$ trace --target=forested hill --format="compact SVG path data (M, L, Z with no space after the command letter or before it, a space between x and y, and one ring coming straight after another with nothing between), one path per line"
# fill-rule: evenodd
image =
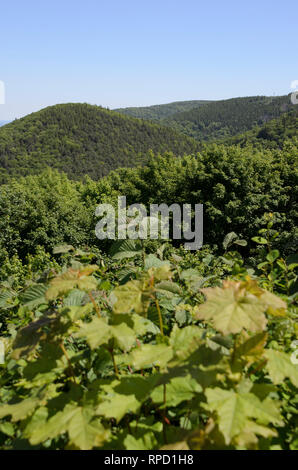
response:
M277 117L293 108L290 98L288 95L279 97L268 97L262 96L238 98L213 102L198 108L171 116L169 123L171 126L182 132L199 140L212 140L232 136L250 130L256 126L261 125Z
M271 149L278 148L282 149L285 143L298 137L298 106L297 106L287 113L282 114L279 118L271 120L262 126L257 126L252 130L245 133L236 135L220 141L227 145L238 144L242 147L249 145L256 147Z
M172 152L176 156L197 152L198 144L192 139L179 134L174 130L169 128L121 115L115 112L104 109L100 107L86 104L62 104L49 107L20 119L0 128L0 182L6 181L9 176L17 176L37 173L46 167L51 167L66 172L70 178L76 179L86 174L95 179L102 177L118 167L133 166L146 162L150 149L155 153Z
M274 97L259 96L236 98L218 101L197 101L181 102L181 109L176 108L176 112L172 112L175 108L173 103L168 105L156 106L145 108L127 108L119 111L128 114L130 113L137 117L145 119L159 119L160 123L173 128L178 131L194 138L200 141L208 141L228 138L243 133L252 129L256 126L260 126L271 120L276 118L293 108L289 95Z
M212 101L202 100L193 100L191 101L181 101L158 105L154 105L145 107L135 107L119 108L114 110L118 112L132 117L149 120L156 121L162 121L166 119L179 112L185 112L209 103Z

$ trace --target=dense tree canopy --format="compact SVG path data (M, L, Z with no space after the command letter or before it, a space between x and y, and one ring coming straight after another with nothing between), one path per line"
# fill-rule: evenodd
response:
M125 115L137 118L155 121L162 121L180 112L185 112L209 103L212 102L207 100L193 100L189 101L182 101L159 105L155 105L144 107L137 107L119 108L114 110L118 112Z
M175 131L166 127L127 117L100 107L83 104L67 104L53 106L32 114L9 124L0 129L0 182L7 181L8 176L20 176L30 174L35 174L47 167L51 167L67 173L70 178L78 179L87 174L95 179L104 176L112 170L122 166L134 166L146 162L148 151L159 152L172 151L176 156L194 152L198 149L198 144L193 140L179 134Z
M260 126L294 108L290 100L290 96L271 97L261 96L252 96L254 97L235 98L217 101L193 101L141 108L126 108L118 110L119 112L144 119L158 120L162 124L169 126L184 134L195 138L200 141L207 141L231 137L244 132L250 130L256 126Z

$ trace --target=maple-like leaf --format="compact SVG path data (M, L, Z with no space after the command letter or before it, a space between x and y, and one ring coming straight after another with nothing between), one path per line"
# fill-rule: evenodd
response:
M122 323L118 325L114 325L110 327L112 336L115 340L117 346L124 351L126 351L130 350L135 343L136 341L136 335L133 329L129 328L125 323Z
M84 324L80 330L77 334L78 337L84 337L87 341L92 350L96 348L103 344L107 344L111 338L114 338L116 346L117 346L124 351L130 350L135 343L136 339L136 335L133 329L129 328L125 323L121 323L116 325L109 325L103 318L99 318L95 317L90 323Z
M298 364L292 363L291 356L283 352L271 349L266 349L265 356L267 359L266 367L268 371L269 375L271 379L274 384L278 384L283 382L285 378L289 378L294 385L298 388Z
M172 348L164 344L153 345L149 344L145 344L131 352L128 358L128 362L134 369L138 370L148 368L155 366L162 367L163 369L173 356L173 352Z
M87 292L96 289L97 285L97 281L94 277L89 275L98 270L98 266L94 265L95 266L91 265L79 270L75 270L71 268L66 272L58 276L51 281L49 289L46 292L45 296L47 300L55 300L59 296L66 293L75 288L77 288Z
M258 424L267 426L270 422L281 427L283 424L279 409L279 403L267 398L262 401L252 393L241 393L230 390L224 390L217 387L213 389L210 388L206 390L206 395L208 403L207 408L212 411L216 411L218 418L218 426L224 437L227 445L231 442L233 438L252 426L251 418L256 419ZM254 431L261 434L261 428L254 427Z
M134 310L137 313L144 313L148 309L150 301L149 296L145 289L144 282L139 280L132 281L128 281L125 285L115 288L112 295L115 299L115 302L113 304L113 309L114 313L118 314L122 314L129 313Z
M207 288L202 290L208 300L202 305L195 308L195 318L202 320L210 320L215 328L224 335L232 333L238 333L244 329L254 332L262 331L265 329L267 321L264 312L265 310L263 302L257 296L252 294L244 288L241 282L236 282L230 281L224 285L224 288L217 287L213 288Z
M188 375L184 377L175 377L170 380L166 385L166 406L170 406L170 407L179 405L182 401L191 400L194 396L202 391L202 389L198 382L189 375ZM155 388L151 394L152 402L159 403L163 403L164 399L164 388L162 385Z
M15 404L10 404L0 405L0 419L6 416L12 415L12 421L17 421L22 420L34 412L35 408L39 405L40 400L37 398L29 398Z
M83 325L80 330L77 334L78 337L85 337L91 349L94 349L98 347L103 344L106 344L112 336L111 329L105 320L101 318L94 317L92 321Z
M46 422L39 427L35 427L32 434L29 439L31 444L36 445L48 439L52 439L64 433L68 432L70 443L83 450L87 450L91 449L95 446L100 446L104 440L108 439L109 433L99 422L91 422L91 420L93 415L92 410L78 406L76 404L68 403L63 410L57 413Z
M82 407L78 407L75 413L70 420L67 428L70 441L70 444L73 444L77 447L82 450L89 450L94 447L101 447L104 442L109 436L109 431L105 429L99 421L91 421L92 413Z
M112 393L106 397L108 398L97 406L97 414L101 415L107 418L115 418L118 423L121 420L125 414L130 412L135 413L140 409L141 403L134 394L126 395L124 394Z

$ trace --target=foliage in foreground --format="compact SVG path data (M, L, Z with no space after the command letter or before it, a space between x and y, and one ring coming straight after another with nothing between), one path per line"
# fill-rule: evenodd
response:
M3 282L0 297L6 355L5 365L0 366L0 448L83 449L243 449L298 449L297 406L298 367L293 349L297 335L295 294L290 294L297 280L295 259L281 259L278 251L270 248L267 228L254 240L269 250L255 271L246 267L239 253L230 250L234 245L243 242L233 233L224 240L225 256L216 257L206 249L193 255L166 245L159 246L155 254L146 254L141 243L126 240L112 251L112 258L79 251L68 253L73 247L58 247L55 252L61 256L62 269L53 263L46 272L35 272L22 288L13 286L13 280Z

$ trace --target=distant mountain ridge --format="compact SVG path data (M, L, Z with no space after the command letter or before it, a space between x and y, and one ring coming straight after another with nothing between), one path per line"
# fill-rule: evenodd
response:
M155 105L143 107L134 107L120 108L114 109L114 111L133 117L143 119L155 121L160 121L174 115L179 112L185 112L212 102L213 101L207 100L193 100L189 101L181 101L173 102L165 104Z
M260 126L273 119L277 118L284 113L294 108L289 95L275 97L261 96L243 97L217 101L194 101L173 103L148 107L132 108L126 108L118 110L119 112L147 120L148 119L158 121L162 124L173 128L179 132L196 139L200 141L208 141L228 138L250 130L256 126Z
M52 106L14 121L0 129L0 182L6 181L8 177L35 174L47 167L51 167L66 172L70 178L77 179L85 175L97 179L107 174L112 170L121 167L130 167L142 164L146 161L151 150L155 153L173 152L174 156L198 152L198 143L194 140L178 133L171 128L136 119L96 106L85 104L74 104L70 103Z
M5 125L9 123L11 121L6 121L0 120L0 127Z

